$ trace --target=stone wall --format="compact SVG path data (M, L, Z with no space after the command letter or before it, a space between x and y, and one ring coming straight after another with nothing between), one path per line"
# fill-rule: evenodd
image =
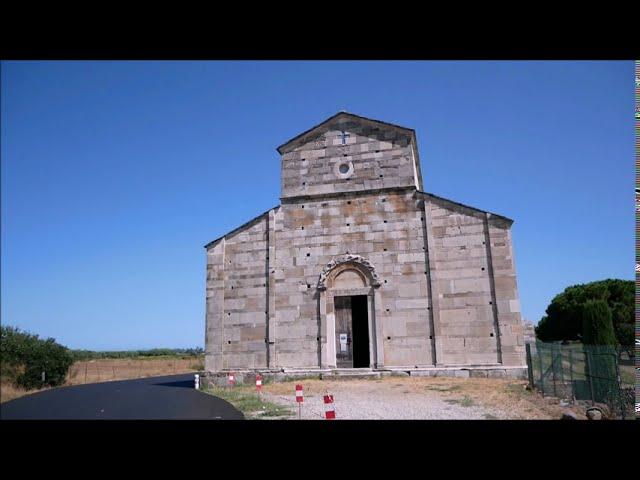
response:
M495 301L499 326L502 364L507 365L518 366L526 364L524 334L524 324L522 318L515 271L515 264L510 226L512 222L506 222L502 219L486 212L488 232L487 239L490 246L490 252L491 272L494 278Z
M524 343L536 343L535 327L533 323L528 321L524 321Z
M511 222L501 217L492 217L487 213L427 194L424 203L425 214L428 219L429 257L432 276L431 282L434 298L434 322L436 327L437 364L451 365L462 364L485 364L524 365L522 322L520 316L511 243L510 228Z
M415 158L415 147L408 133L345 119L340 119L327 126L325 130L315 138L282 154L281 166L282 198L384 188L410 186L419 189L421 184ZM341 134L343 129L350 133L343 146ZM341 173L340 168L344 164L349 168L345 173Z
M316 288L321 270L333 259L344 254L359 254L374 265L380 284L375 290L372 313L377 330L369 332L378 352L375 366L419 368L437 365L495 365L518 366L524 364L523 324L520 316L511 243L510 221L437 197L409 190L398 190L378 193L350 193L335 197L292 200L258 218L246 228L219 241L208 249L207 312L207 370L254 368L314 368L332 366L332 356L328 349L327 320L333 312L330 289L324 295Z
M319 294L315 287L322 268L336 256L349 253L359 255L369 260L375 267L381 282L375 304L375 319L381 326L384 364L421 366L433 364L431 351L428 289L426 271L423 230L424 217L411 191L372 195L364 194L283 204L276 219L276 236L275 287L277 330L277 366L318 366L318 335L326 348L326 340L318 322Z
M268 223L268 213L253 221L250 225L222 239L207 249L206 351L205 366L207 370L216 371L227 368L238 368L242 367L263 368L267 366L266 349L266 321L268 313L267 295L268 267L267 261L268 251L267 237Z

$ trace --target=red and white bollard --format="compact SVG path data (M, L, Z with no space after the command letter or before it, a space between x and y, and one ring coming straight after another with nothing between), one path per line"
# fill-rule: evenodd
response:
M234 373L232 371L228 376L228 384L231 388L232 387L234 386L236 382Z
M335 419L336 417L335 418L334 400L333 395L332 395L326 394L328 395L324 395L325 413L325 419Z
M258 374L256 376L256 390L257 390L259 394L261 394L262 386L262 376Z
M299 419L301 419L301 404L302 404L304 400L303 393L303 389L302 385L297 385L295 386L296 392L296 402L298 403L299 409Z

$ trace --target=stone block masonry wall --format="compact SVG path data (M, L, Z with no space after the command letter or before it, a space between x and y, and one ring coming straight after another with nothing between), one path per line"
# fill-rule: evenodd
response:
M260 217L249 226L224 238L207 250L207 349L205 363L207 370L215 371L237 368L265 368L267 364L266 334L268 306L267 286L268 278L268 214Z
M414 146L409 135L394 130L378 128L352 121L345 121L328 126L328 130L313 140L283 154L282 159L282 198L384 188L410 186L418 189L421 182L414 158ZM343 146L341 134L343 130L349 133ZM340 173L340 165L347 165L350 169L344 173Z
M432 273L432 294L437 297L436 326L436 349L438 364L447 365L467 364L472 365L490 364L523 365L522 348L523 340L511 247L510 222L499 218L492 218L486 213L435 197L427 197L424 205L425 213L430 220L428 227L432 241L429 251Z
M330 365L331 361L321 355L328 341L321 327L319 292L316 288L320 271L334 258L347 253L361 255L373 264L379 277L373 313L379 325L383 363L377 366L415 368L454 365L525 365L523 327L520 314L511 241L510 221L430 195L418 194L410 189L373 193L347 193L338 197L296 199L268 212L209 247L207 251L207 370L259 368L315 368Z
M225 239L223 238L207 249L206 292L205 359L205 369L208 371L219 371L223 369L223 354L224 350L223 345L224 338L223 331L224 299L224 281Z
M499 219L493 219L491 214L487 214L488 236L491 248L491 258L496 300L496 312L499 324L502 359L503 365L520 366L526 365L524 333L524 323L521 315L519 298L517 288L511 231L505 222Z
M433 366L430 338L431 333L423 231L424 215L411 191L397 191L384 194L346 194L338 198L317 199L283 204L276 218L275 296L277 332L276 349L278 366L318 366L319 307L316 286L321 269L336 256L348 253L364 256L373 264L380 278L379 301L375 305L375 318L382 326L385 365ZM322 337L323 347L327 339Z

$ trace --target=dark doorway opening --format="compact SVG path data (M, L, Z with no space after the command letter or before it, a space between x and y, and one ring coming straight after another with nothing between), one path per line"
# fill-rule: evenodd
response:
M336 348L336 364L338 368L370 368L368 317L368 298L365 294L357 296L338 296L334 297L335 310L336 314L335 318Z
M368 299L367 295L351 296L351 301L353 324L353 368L366 368L370 367L370 350L368 324L368 307L367 305Z

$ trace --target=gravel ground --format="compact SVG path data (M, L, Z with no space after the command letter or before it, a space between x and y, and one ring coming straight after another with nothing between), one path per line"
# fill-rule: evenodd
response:
M305 390L304 401L302 405L302 419L315 420L324 419L324 408L323 395L326 391L334 395L334 405L337 419L389 419L506 419L514 417L496 407L479 404L476 400L455 387L436 385L430 386L424 381L409 381L414 379L389 378L381 380L352 380L330 381L306 380L302 383ZM294 394L294 384L280 384L265 390L265 399L298 410ZM287 394L286 390L292 390L292 394Z

